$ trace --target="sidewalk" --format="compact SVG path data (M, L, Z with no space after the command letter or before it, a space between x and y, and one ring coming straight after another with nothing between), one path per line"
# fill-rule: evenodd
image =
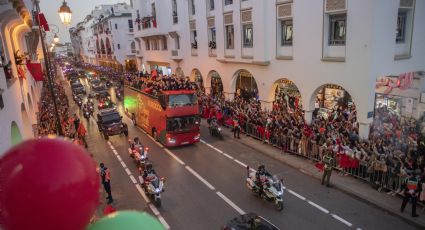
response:
M411 205L409 202L403 214L400 211L402 200L400 197L388 195L384 192L379 192L363 181L350 176L340 176L335 170L331 177L331 187L339 190L375 207L376 207L392 215L396 216L413 225L419 228L425 228L425 213L421 211L422 206L417 205L417 212L419 217L415 218L411 217ZM269 156L274 159L282 162L318 180L318 186L320 186L320 181L323 174L315 167L314 162L296 155L293 155L289 153L282 153L281 150L268 144L264 144L257 140L244 134L241 134L241 139L237 140L241 143ZM233 138L231 131L227 128L223 130L228 138Z

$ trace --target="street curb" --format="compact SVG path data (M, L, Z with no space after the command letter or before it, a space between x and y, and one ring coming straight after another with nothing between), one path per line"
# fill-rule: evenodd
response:
M414 221L410 218L402 215L399 212L391 210L381 206L354 192L337 185L333 184L332 183L331 187L346 194L371 206L381 210L391 215L399 218L413 226L421 229L425 227L425 225L420 224ZM297 170L304 174L316 179L320 181L321 180L320 176L316 176L300 167L297 167L282 159L280 157L273 154L270 154L256 147L255 144L249 144L244 141L240 141L240 138L238 142L265 155L273 159L283 163L288 166ZM253 137L249 136L250 135L242 134L246 136L244 137L249 137L258 142L258 140ZM282 154L296 155L289 153L285 152ZM258 144L262 145L266 143L259 142ZM274 147L272 146L266 144L270 147ZM303 160L308 160L307 158Z

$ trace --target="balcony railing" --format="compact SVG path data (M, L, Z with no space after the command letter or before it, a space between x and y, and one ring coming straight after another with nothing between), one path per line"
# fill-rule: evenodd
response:
M131 51L132 55L133 54L137 53L137 50L133 49Z

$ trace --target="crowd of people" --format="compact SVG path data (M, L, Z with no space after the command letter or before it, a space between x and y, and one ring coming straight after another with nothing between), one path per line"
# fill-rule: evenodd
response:
M126 79L126 83L132 87L153 95L157 95L160 91L165 90L177 90L186 89L188 90L197 88L196 86L190 82L189 77L183 78L179 78L174 75L147 74L139 74L129 75Z
M413 119L405 119L390 111L384 106L377 108L375 118L370 131L369 139L360 139L359 134L359 125L356 118L357 112L354 104L350 106L341 104L334 109L329 111L327 118L323 116L314 116L310 124L305 121L302 109L287 100L278 100L274 102L271 111L263 110L259 101L254 98L247 100L242 97L237 96L232 100L226 100L222 97L213 97L209 95L200 95L201 111L204 118L215 117L222 125L233 126L235 119L244 132L281 148L285 152L290 152L320 161L326 152L330 152L336 159L334 167L340 170L341 174L346 175L350 174L369 181L378 189L388 189L389 193L394 195L401 191L401 182L409 175L414 174L423 176L425 171L424 146L423 142L418 141L421 136L417 121Z
M52 97L47 80L44 81L40 98L38 121L38 126L37 131L39 137L54 135L58 135L59 126L60 123L60 128L64 137L73 141L75 143L87 147L87 143L85 139L86 133L87 132L84 126L80 121L79 117L76 114L70 115L70 104L64 88L61 81L52 81L53 87L54 97ZM58 114L60 121L58 125L57 116ZM56 103L56 111L55 108L54 99ZM57 109L57 115L56 114Z

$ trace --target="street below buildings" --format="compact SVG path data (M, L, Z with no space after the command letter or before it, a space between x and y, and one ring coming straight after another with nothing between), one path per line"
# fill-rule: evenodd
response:
M129 129L129 136L119 135L113 136L107 141L101 136L95 120L96 114L88 120L84 118L81 110L73 102L70 109L76 113L87 128L88 150L98 163L103 162L111 170L111 183L114 200L113 206L118 210L131 209L146 211L157 217L163 224L171 229L219 229L229 220L241 214L254 212L269 220L281 229L416 229L402 220L336 189L321 186L319 181L285 164L275 160L258 151L262 143L251 139L258 146L254 149L235 139L226 132L223 141L210 136L204 121L201 127L201 142L193 145L168 149L156 142L141 129L132 125L131 120L124 115L122 104L116 100L113 90L110 90L112 100L117 102L118 109ZM139 174L134 161L129 155L128 139L138 136L145 147L149 147L149 159L160 177L165 177L165 191L162 195L162 207L155 207L144 194L139 182ZM285 186L284 197L284 209L281 213L275 210L272 204L254 196L245 184L247 172L246 165L255 168L260 164L264 164L269 172L283 180ZM101 187L100 209L106 205L106 194ZM67 87L68 98L72 101L70 89ZM84 84L88 92L90 87L84 79ZM241 138L250 138L243 135Z

